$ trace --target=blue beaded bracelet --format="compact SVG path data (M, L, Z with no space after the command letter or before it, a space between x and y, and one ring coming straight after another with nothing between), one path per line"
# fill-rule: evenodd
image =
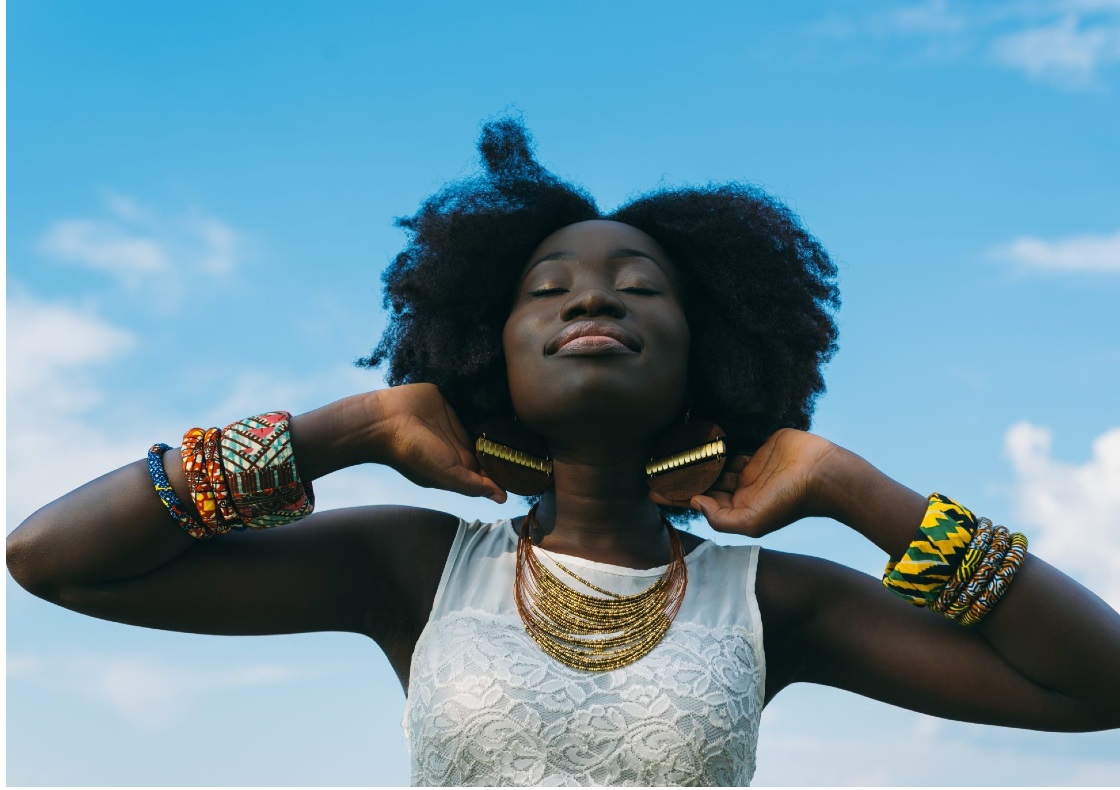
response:
M198 539L211 537L210 531L192 517L177 497L166 475L162 459L163 453L171 449L169 445L161 443L157 443L150 448L147 455L147 462L151 480L160 499L170 515L189 536Z

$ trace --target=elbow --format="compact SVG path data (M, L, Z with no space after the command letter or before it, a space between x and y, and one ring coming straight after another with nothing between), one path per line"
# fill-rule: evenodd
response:
M46 557L46 551L37 545L31 534L33 531L26 521L6 537L6 559L8 572L23 589L36 596L49 601L56 601L58 593L58 587L44 570Z

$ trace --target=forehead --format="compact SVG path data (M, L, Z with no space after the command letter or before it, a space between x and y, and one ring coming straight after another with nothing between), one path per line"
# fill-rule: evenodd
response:
M541 242L531 255L522 274L526 275L538 264L553 260L570 260L588 263L628 258L647 259L662 269L672 280L677 281L677 272L668 256L656 240L635 227L610 220L589 220L564 227L554 232Z

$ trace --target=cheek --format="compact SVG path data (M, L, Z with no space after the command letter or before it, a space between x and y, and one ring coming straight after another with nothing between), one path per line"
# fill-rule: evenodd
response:
M520 361L525 357L528 345L528 333L525 321L517 320L515 314L511 316L504 326L502 336L503 351L508 365Z
M506 361L507 374L511 391L525 384L524 379L533 377L531 370L535 358L540 356L537 337L533 330L533 322L513 314L503 328L502 340L504 356Z
M688 322L683 312L678 309L672 313L661 316L662 320L658 322L659 332L656 342L667 350L665 358L667 363L671 360L681 367L687 368L691 343L691 339Z

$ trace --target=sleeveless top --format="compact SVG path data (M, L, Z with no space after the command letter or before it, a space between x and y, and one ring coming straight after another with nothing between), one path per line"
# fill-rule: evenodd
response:
M754 772L759 721L764 700L765 667L760 616L754 591L758 546L722 546L706 540L687 555L688 582L685 599L665 637L650 653L628 666L605 672L575 670L550 658L526 632L513 596L517 535L510 521L460 523L439 584L431 614L413 653L403 726L410 747L413 785L748 785ZM664 573L666 566L639 571L537 549L537 556L559 577L575 582L555 567L554 556L585 579L605 589L624 594L639 593Z

